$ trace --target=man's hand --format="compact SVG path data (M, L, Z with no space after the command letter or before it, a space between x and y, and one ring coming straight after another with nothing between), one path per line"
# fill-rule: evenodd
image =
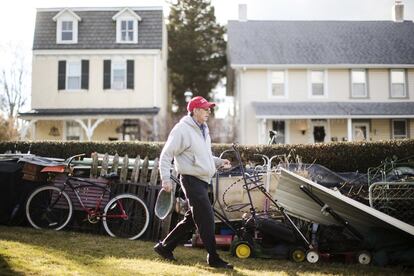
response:
M222 162L221 168L226 169L230 169L231 167L231 162L227 159L222 159L223 163Z
M172 188L172 184L171 180L166 180L162 181L162 188L167 192L171 192Z

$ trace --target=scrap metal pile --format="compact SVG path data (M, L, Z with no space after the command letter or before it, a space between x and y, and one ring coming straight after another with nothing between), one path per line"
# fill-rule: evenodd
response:
M256 215L278 220L283 219L285 212L295 218L295 223L309 242L307 247L312 250L306 257L308 261L314 262L321 258L331 258L335 255L343 255L345 259L354 259L357 255L357 262L364 264L373 262L379 265L397 264L409 266L414 255L414 172L413 163L409 160L386 159L379 167L369 169L367 174L355 172L345 173L336 173L323 166L316 164L303 164L297 156L294 163L285 156L277 156L269 157L262 155L264 163L256 166L251 166L243 170L244 177L240 173L240 168L235 168L231 171L219 174L213 184L215 197L215 208L221 209L227 218L232 221L243 220L248 221L253 208ZM263 191L268 192L267 197ZM257 223L256 228L261 228ZM268 239L266 244L271 244Z

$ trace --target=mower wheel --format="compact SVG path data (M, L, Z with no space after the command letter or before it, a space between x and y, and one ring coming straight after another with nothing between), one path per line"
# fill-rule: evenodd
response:
M232 254L237 257L241 259L245 259L251 257L253 252L252 248L248 242L243 241L238 243L233 247L233 251Z
M289 257L291 261L298 263L304 261L306 256L305 251L302 247L297 247L290 251Z
M313 250L309 250L306 254L306 258L309 263L317 263L319 260L319 253L317 251Z
M371 253L367 251L361 251L356 254L357 259L358 263L363 265L367 265L371 263L372 259Z

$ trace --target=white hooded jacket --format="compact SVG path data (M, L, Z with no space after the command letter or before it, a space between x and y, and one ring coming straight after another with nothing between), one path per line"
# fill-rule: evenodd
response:
M174 158L175 167L177 172L182 175L190 175L208 183L210 183L211 179L214 175L217 167L223 164L223 160L212 155L211 146L211 141L207 125L205 125L205 139L203 136L201 129L189 115L182 118L179 123L176 124L170 133L166 143L160 155L160 167L161 181L170 180L170 173L171 163Z

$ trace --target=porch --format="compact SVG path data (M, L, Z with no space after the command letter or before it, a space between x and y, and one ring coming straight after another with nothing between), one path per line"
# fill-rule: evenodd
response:
M414 103L395 102L391 103L370 103L366 102L352 103L316 102L298 103L256 103L252 103L255 109L258 129L258 134L256 138L260 144L267 144L269 141L269 131L273 130L277 132L277 136L273 139L273 143L280 143L285 144L290 143L297 144L322 143L340 141L373 141L410 138L414 137Z
M158 140L159 132L157 116L159 108L154 107L150 108L135 108L113 109L104 108L102 109L38 109L25 113L20 113L19 118L27 122L21 131L21 139L40 140L55 140L66 141L70 140L81 141L97 141L134 140L151 141Z

